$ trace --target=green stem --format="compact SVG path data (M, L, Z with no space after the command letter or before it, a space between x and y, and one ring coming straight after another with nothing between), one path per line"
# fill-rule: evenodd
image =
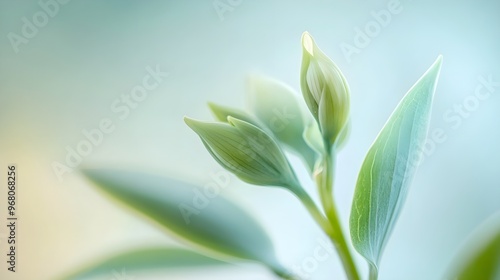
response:
M340 221L333 199L333 194L334 158L331 146L325 143L325 147L327 147L323 162L322 170L317 182L323 207L332 230L328 234L338 253L348 278L352 280L359 280L360 278L358 271L349 248L347 244L345 236L340 225Z
M370 264L369 267L369 280L377 280L378 278L378 270L376 266L372 264Z
M334 245L341 259L347 275L349 280L359 280L360 278L348 247L346 243L340 227L339 223L334 223L330 222L328 218L323 215L320 210L306 191L301 188L296 188L295 193L300 199L313 218L326 234Z
M333 233L329 236L336 248L341 260L345 270L347 277L352 280L357 280L361 279L349 248L347 244L343 233L338 221L332 223L332 216L336 217L337 215L335 212L329 219L331 224L333 228Z
M301 188L298 188L295 192L295 193L313 218L316 222L322 229L322 230L326 232L330 232L333 230L331 226L326 217L322 214L320 210L317 206L316 204L305 190Z

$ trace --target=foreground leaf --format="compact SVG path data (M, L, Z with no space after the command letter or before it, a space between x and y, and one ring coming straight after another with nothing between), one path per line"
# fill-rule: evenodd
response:
M480 227L469 239L465 247L462 251L448 279L467 280L485 279L492 280L500 280L500 214L496 214L493 218L488 220L485 225Z
M272 243L268 236L256 221L247 213L220 195L221 188L228 184L229 177L225 176L213 179L220 185L208 184L203 188L184 182L152 175L127 171L93 169L95 170L84 170L84 174L102 190L121 202L149 218L179 238L208 252L224 257L232 257L260 262L267 266L277 273L285 273L283 268L276 259Z
M442 58L440 57L415 84L404 97L391 116L372 145L361 167L354 196L350 219L350 228L353 244L357 251L369 261L373 269L377 269L385 245L390 236L403 204L410 184L418 165L418 160L421 156L421 147L426 138L429 124L432 101L441 65Z
M214 259L189 250L177 248L157 248L149 248L139 249L119 254L101 261L85 267L76 272L62 278L70 280L86 279L102 275L105 276L112 276L115 274L122 274L125 270L127 274L141 271L149 271L163 269L191 268L213 266L229 265L229 263Z

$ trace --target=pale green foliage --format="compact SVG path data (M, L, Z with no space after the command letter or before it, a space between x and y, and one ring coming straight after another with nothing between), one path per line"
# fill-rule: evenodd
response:
M396 222L406 196L408 188L416 171L421 153L420 147L426 139L429 123L433 97L442 61L441 56L409 91L397 107L370 148L361 168L356 187L351 211L350 222L351 237L356 250L368 260L373 266L377 267L385 245Z
M154 270L177 269L184 269L196 267L204 267L230 265L228 263L202 255L193 251L177 248L149 247L151 248L145 248L133 250L115 255L111 257L93 263L67 276L61 278L61 280L83 280L98 276L114 276L114 274L121 275L125 273L128 275L132 275L137 272Z
M100 189L115 199L145 216L179 238L209 253L224 257L232 257L261 262L276 271L283 271L275 256L272 242L257 222L246 212L220 195L214 197L208 201L200 201L203 190L197 186L181 181L140 173L115 170L85 170L84 174Z

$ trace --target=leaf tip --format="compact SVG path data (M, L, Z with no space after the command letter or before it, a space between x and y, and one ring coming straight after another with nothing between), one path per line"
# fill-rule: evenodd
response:
M443 55L440 54L436 59L432 66L429 68L429 72L434 72L434 73L436 77L439 76L439 75L441 68L443 60Z

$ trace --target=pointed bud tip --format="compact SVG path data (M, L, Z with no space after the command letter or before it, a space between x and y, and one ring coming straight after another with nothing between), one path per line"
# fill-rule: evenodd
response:
M311 35L310 35L307 31L302 34L302 44L304 49L312 56L314 55L314 41Z
M249 126L253 126L257 127L255 125L244 120L240 119L230 116L228 116L227 119L228 123L232 126L238 129L242 128L241 127Z
M221 106L213 102L209 101L208 103L207 101L207 105L211 111L215 114L220 108Z
M196 120L188 117L186 116L185 115L183 119L184 121L191 129L195 130L195 127L196 125L199 121Z
M227 117L227 121L230 125L235 126L239 123L237 122L241 122L242 121L238 119L229 115Z

